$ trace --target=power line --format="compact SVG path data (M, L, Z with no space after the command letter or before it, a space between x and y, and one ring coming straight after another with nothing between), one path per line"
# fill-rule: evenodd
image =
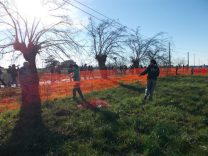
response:
M169 65L171 68L171 52L170 45L170 41L169 43Z
M91 10L104 17L108 19L111 19L105 15L90 7L85 4L84 4L81 2L77 0L72 0L87 8Z
M85 7L98 14L109 20L113 21L119 25L125 27L130 31L131 31L133 30L124 25L118 22L113 19L110 18L96 10L77 0L72 0L74 1ZM69 4L77 9L78 9L83 12L89 15L102 22L103 22L103 19L101 19L94 15L88 12L73 4L67 1L68 2L65 2Z
M194 67L195 65L195 52L194 54Z
M102 22L103 22L103 20L98 18L99 17L97 17L86 11L77 6L76 6L69 2L65 2L67 3L74 7L74 8L78 9L83 12L89 15Z

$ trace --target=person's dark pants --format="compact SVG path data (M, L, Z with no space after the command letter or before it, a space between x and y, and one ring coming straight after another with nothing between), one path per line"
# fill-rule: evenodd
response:
M149 99L152 99L153 95L156 85L156 80L150 79L148 79L147 83L147 87L146 90L147 88L145 95L145 100L149 95Z
M83 95L80 87L80 83L78 82L76 82L73 89L73 96L74 100L76 97L76 93L77 91L80 96L82 100L86 100L85 99Z
M74 88L73 91L73 98L76 98L76 92L78 92L78 93L83 101L84 100L85 100L81 90L80 88Z
M17 83L16 76L12 76L12 84L15 84L17 88Z

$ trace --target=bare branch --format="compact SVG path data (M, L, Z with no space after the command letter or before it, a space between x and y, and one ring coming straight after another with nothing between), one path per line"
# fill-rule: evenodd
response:
M109 20L105 20L100 23L101 24L96 25L92 19L90 19L90 23L87 29L88 33L92 40L92 44L91 42L93 54L93 56L94 54L99 64L100 64L98 59L106 61L106 58L109 56L113 57L113 55L117 55L122 52L121 51L122 47L122 43L120 42L125 36L126 28L122 26L117 26L115 21Z

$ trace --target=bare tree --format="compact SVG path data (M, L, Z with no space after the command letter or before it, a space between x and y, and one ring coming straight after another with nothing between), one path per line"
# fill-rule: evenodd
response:
M126 42L132 53L131 60L133 66L137 68L138 67L143 63L146 64L147 60L152 59L156 59L160 62L165 62L167 59L167 51L166 47L167 39L162 37L163 35L163 33L159 33L152 37L147 39L143 38L139 31L139 27L137 27L135 31L131 34L129 36Z
M108 57L120 56L122 49L123 37L125 37L126 27L118 25L119 24L114 21L110 20L105 20L100 23L97 26L91 18L90 21L89 25L87 29L90 37L91 37L92 53L97 61L99 66L99 69L106 69L106 65L105 64Z
M133 67L138 68L141 64L142 61L143 63L146 59L147 52L149 47L149 44L146 43L147 41L143 39L140 33L139 32L139 27L137 27L135 31L133 32L135 33L130 34L126 42L128 47L129 47L132 53L131 60Z
M149 59L153 59L157 60L158 63L162 65L167 64L168 62L168 39L165 37L164 36L165 34L161 32L161 33L156 34L156 35L149 39L147 39L147 43L149 46L147 53L147 58Z
M54 55L58 57L60 56L60 53L67 55L65 56L70 56L65 52L77 46L76 42L73 40L72 35L73 37L70 27L70 21L63 21L63 19L59 17L59 20L47 26L45 25L39 20L34 19L31 23L18 12L15 8L16 7L12 7L11 8L12 4L8 2L7 4L0 2L0 23L1 27L0 32L0 54L3 55L11 53L16 57L23 55L24 59L29 62L32 76L27 78L30 84L24 84L28 87L22 87L22 92L27 92L27 100L23 99L22 103L40 103L39 90L38 92L39 80L36 64L36 58L37 54L41 53L45 55ZM33 88L30 93L26 89L29 87L26 85L30 85L29 88Z
M46 68L49 69L53 68L58 65L60 65L60 62L53 56L55 55L49 55L45 60Z

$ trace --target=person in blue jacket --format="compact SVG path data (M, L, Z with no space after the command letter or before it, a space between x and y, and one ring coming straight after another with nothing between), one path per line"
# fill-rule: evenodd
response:
M150 64L141 74L140 72L140 76L143 75L148 74L147 79L147 85L145 93L144 100L145 100L149 97L150 100L152 100L153 96L154 89L155 89L158 76L159 76L160 70L158 66L156 61L153 58L150 62Z

